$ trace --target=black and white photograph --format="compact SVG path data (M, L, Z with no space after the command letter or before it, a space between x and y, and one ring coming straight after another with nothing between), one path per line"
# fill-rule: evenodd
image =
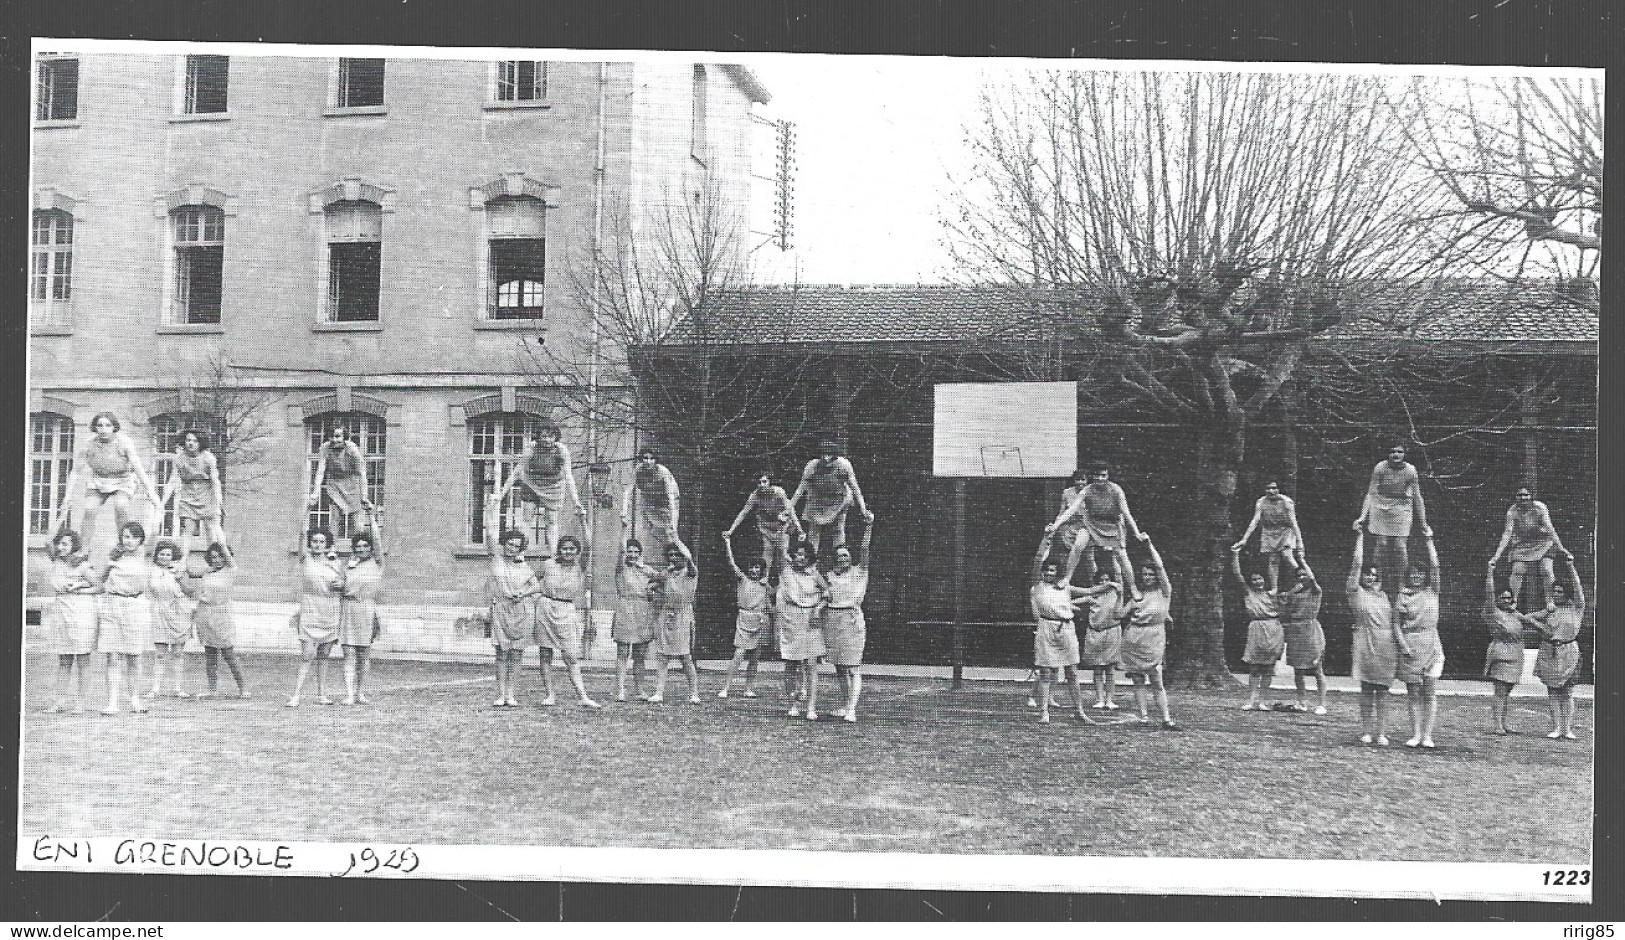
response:
M1089 893L1590 901L1595 797L1598 394L1605 83L1600 69L926 57L34 38L31 61L26 470L17 868L44 871L915 888Z

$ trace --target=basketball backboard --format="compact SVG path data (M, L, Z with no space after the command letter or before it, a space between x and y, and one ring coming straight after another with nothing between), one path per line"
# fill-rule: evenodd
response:
M933 474L940 477L992 477L1047 478L1067 477L1077 466L1077 403L1076 382L1031 383L951 383L935 385Z

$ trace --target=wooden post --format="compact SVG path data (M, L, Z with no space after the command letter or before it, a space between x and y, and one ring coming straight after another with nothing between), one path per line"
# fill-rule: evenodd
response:
M966 479L957 477L954 481L954 570L953 579L954 601L954 622L951 633L952 655L952 688L958 690L963 682L965 601L966 527Z

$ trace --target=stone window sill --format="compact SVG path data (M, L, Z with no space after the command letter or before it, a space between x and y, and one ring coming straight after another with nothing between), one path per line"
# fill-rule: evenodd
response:
M324 110L323 117L372 116L385 115L388 111L387 106L380 105L378 106L363 106L339 108L331 108Z
M219 324L161 324L156 331L160 334L195 334L216 335L225 333L223 326Z
M546 99L509 101L503 100L487 100L483 106L484 110L489 111L547 110L552 106Z
M383 330L383 324L379 321L357 321L355 322L324 322L312 324L312 330L318 332L375 332Z
M228 112L216 112L172 115L168 118L171 123L199 123L227 121L233 116Z

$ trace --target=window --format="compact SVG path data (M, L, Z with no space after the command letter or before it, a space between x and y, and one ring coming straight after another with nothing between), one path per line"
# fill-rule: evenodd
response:
M384 418L366 413L334 414L330 413L306 420L307 444L307 492L316 485L316 473L319 463L320 449L335 426L343 426L349 430L350 439L362 451L367 499L377 506L384 506L386 427ZM334 512L332 503L324 489L320 494L317 507L307 513L306 529L322 526L329 528L336 538L347 538L352 534L342 513Z
M542 61L500 61L497 68L495 100L507 102L543 101L547 94L547 63Z
M74 427L71 419L59 414L43 412L31 415L30 481L29 486L29 533L48 536L52 518L62 505L66 495L66 485L73 461Z
M79 63L77 58L57 55L47 55L40 58L37 64L37 106L35 120L40 121L63 121L77 119Z
M220 457L226 438L226 427L224 419L215 415L194 412L159 415L150 422L153 432L154 458L150 470L155 488L162 495L174 472L174 453L182 448L184 431L198 428L208 435L211 448L216 457L216 472L223 477L224 467ZM158 534L167 537L176 535L178 531L177 500L171 500L164 509Z
M73 217L64 210L35 210L33 217L30 299L37 302L68 301L71 296Z
M228 92L229 57L214 55L188 55L185 62L185 80L182 104L182 114L215 114L227 112Z
M225 216L221 209L207 205L184 205L171 212L174 259L174 322L186 324L220 324L221 315Z
M342 200L328 205L325 210L328 250L327 316L332 322L376 322L379 318L382 211L378 204L362 200Z
M384 103L385 60L366 58L340 58L334 104L338 108L382 107Z
M706 66L696 64L693 68L691 118L691 152L693 157L704 162L708 148L707 131L708 82Z
M488 282L490 286L487 304L489 318L494 319L539 318L542 314L545 277L545 205L535 197L499 197L486 204L489 257Z
M483 544L485 537L483 512L485 501L513 471L526 442L534 436L541 421L537 417L520 414L498 414L472 419L468 422L469 443L469 473L468 540L470 544ZM514 527L517 521L519 500L516 492L510 492L500 510L500 528L504 530ZM533 544L539 541L539 532L533 532L530 537Z

